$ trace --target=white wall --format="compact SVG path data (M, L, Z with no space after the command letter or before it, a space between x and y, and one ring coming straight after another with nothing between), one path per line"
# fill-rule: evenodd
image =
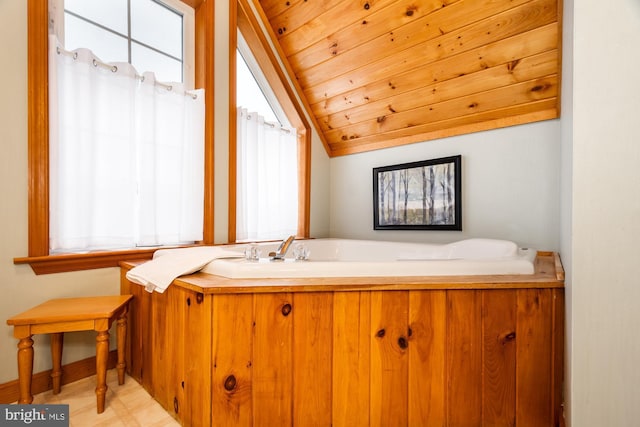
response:
M559 250L560 121L553 120L420 143L394 148L335 158L331 159L331 236L368 239L415 241L448 242L471 237L499 238L512 240L522 245L547 250ZM372 169L376 167L449 156L462 154L463 231L407 231L373 230L373 186Z
M214 157L214 236L215 243L228 243L228 178L229 170L228 166L229 152L228 148L229 134L228 128L229 124L229 45L228 41L229 29L229 6L227 1L216 1L215 6L215 25L214 32L215 42L214 47L215 57L214 70L215 76L214 89L215 101L214 110L215 114L214 133L215 146Z
M329 237L330 233L330 161L325 149L321 141L314 131L312 135L311 164L311 193L310 234L314 238Z
M607 5L595 0L583 0L573 6L573 38L572 169L573 203L571 215L572 279L570 410L573 426L637 426L640 419L640 259L638 248L640 233L640 77L640 3L636 0L621 0Z
M565 418L568 426L571 425L572 366L573 342L572 316L573 310L572 240L573 176L573 161L572 157L573 141L573 10L574 4L573 0L564 0L563 27L563 38L562 95L562 115L561 182L561 243L560 252L565 272L565 378L564 386L565 406Z

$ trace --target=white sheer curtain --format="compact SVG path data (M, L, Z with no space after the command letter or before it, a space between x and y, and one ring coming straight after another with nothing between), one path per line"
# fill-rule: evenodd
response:
M284 129L278 124L267 123L262 116L239 107L237 111L237 189L236 234L237 240L256 240L279 239L297 233L298 211L298 201L297 138L295 129Z
M184 92L181 84L161 85L155 82L152 74L146 73L142 79L129 63L102 64L89 50L81 49L66 53L51 35L49 65L50 142L50 252L67 252L180 243L202 239L204 178L204 97L202 91Z

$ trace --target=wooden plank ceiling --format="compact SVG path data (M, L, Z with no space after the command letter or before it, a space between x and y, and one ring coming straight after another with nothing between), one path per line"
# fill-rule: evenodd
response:
M296 80L302 99L311 114L330 157L489 129L559 117L560 42L561 36L561 0L260 0L266 25L274 31L272 35Z

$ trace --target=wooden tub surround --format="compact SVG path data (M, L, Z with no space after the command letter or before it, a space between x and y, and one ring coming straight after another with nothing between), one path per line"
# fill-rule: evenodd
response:
M267 279L232 279L201 273L179 278L163 293L148 294L141 286L129 282L124 275L136 263L122 263L121 293L134 295L130 305L127 370L138 382L184 425L345 426L562 426L563 349L564 339L564 274L557 254L539 252L533 275L369 278Z

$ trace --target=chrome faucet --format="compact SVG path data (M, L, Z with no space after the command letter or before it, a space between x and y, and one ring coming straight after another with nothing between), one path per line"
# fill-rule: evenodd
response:
M270 252L269 255L272 261L280 261L284 260L286 254L289 248L295 239L296 235L290 235L287 239L283 240L276 251L277 252Z

